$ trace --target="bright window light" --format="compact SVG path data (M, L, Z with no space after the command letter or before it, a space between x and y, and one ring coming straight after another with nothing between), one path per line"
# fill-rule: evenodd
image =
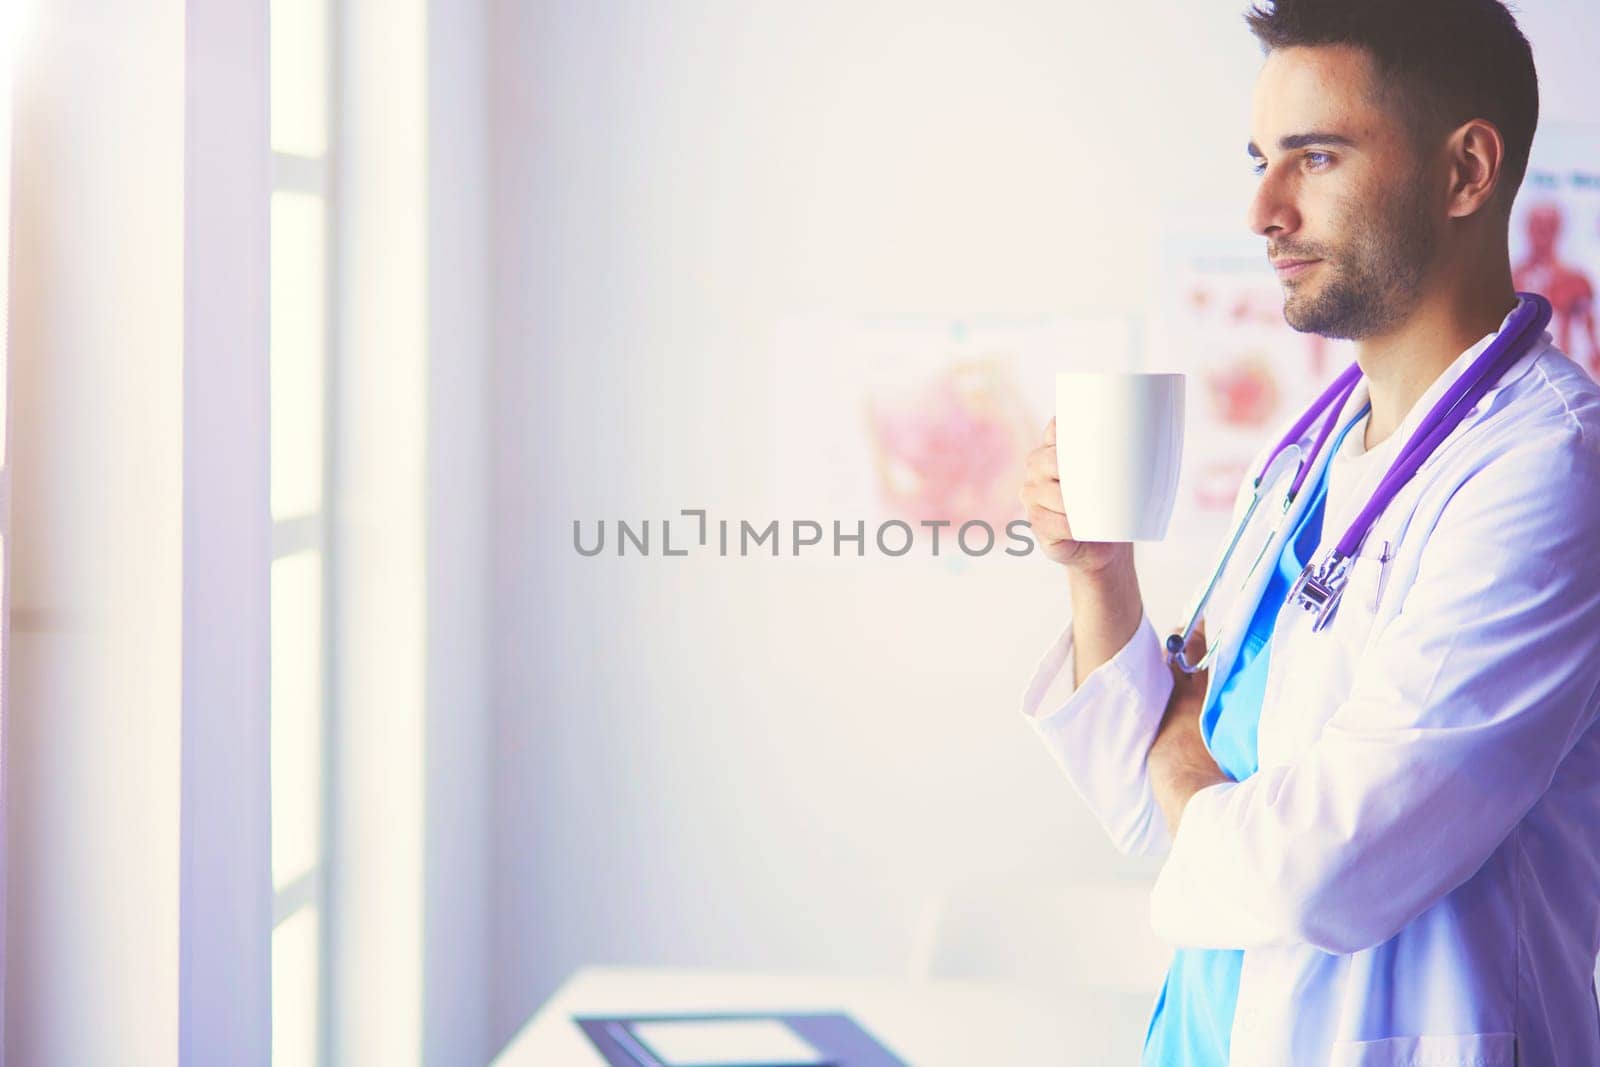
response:
M321 157L328 148L328 10L326 0L273 0L270 6L271 92L271 149L276 152L307 157Z
M274 520L312 513L321 508L323 492L324 367L326 340L326 220L323 198L309 193L275 192L271 204L270 374L271 378L271 509Z
M283 921L272 932L272 1067L311 1067L317 1063L318 1006L319 1000L318 911L309 905Z
M275 888L280 889L309 872L319 862L321 847L322 755L321 704L322 682L322 574L320 554L308 550L274 561L271 571L271 790L272 863Z

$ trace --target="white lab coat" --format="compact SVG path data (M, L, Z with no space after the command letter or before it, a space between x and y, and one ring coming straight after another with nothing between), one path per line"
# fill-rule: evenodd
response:
M1023 713L1121 851L1167 856L1150 898L1152 927L1173 945L1244 949L1230 1062L1267 1067L1411 1065L1600 1066L1600 1017L1592 981L1600 935L1600 523L1600 388L1545 336L1462 421L1377 521L1354 562L1338 614L1326 630L1313 634L1309 613L1287 606L1277 619L1259 728L1259 772L1242 782L1214 785L1191 798L1174 841L1152 796L1144 759L1173 686L1157 630L1147 615L1128 644L1073 690L1071 625L1044 656L1023 697ZM1270 567L1263 565L1220 628L1210 685L1226 675ZM1388 464L1338 501L1330 496L1318 557L1340 537ZM1397 432L1404 441L1433 403L1493 338L1489 334L1455 360L1411 410ZM1341 427L1368 401L1364 379L1342 410ZM1309 492L1284 519L1292 525ZM1235 518L1249 497L1241 486Z

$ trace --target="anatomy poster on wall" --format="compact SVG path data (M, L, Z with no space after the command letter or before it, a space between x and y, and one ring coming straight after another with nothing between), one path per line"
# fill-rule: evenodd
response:
M774 516L815 519L831 533L835 518L852 531L857 520L866 521L869 539L878 524L895 518L916 526L925 520L950 522L944 544L962 523L979 518L996 531L1003 549L1006 522L1024 517L1018 497L1027 453L1038 445L1054 404L1054 375L1060 371L1133 368L1129 323L1120 319L1084 320L1051 317L992 319L798 317L783 321L777 331L774 370ZM914 556L931 555L922 530ZM941 544L941 557L953 551Z
M1548 329L1558 347L1600 379L1600 328L1596 324L1595 295L1600 279L1600 126L1554 125L1540 128L1532 148L1528 171L1514 206L1509 236L1514 283L1519 290L1539 292L1552 303L1553 315Z
M1283 319L1283 288L1267 261L1264 242L1257 238L1175 238L1166 245L1161 274L1166 291L1154 329L1146 369L1183 371L1187 376L1185 456L1172 529L1206 542L1223 534L1235 495L1249 461L1275 431L1303 409L1355 356L1349 343L1296 332Z

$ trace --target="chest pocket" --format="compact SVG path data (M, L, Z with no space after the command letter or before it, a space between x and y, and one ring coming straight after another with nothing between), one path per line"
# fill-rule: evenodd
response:
M1346 609L1353 609L1351 614L1365 617L1369 623L1376 614L1388 579L1394 554L1391 540L1376 536L1376 532L1368 537L1351 563L1340 608L1341 616ZM1336 615L1335 624L1341 620Z
M1356 667L1368 644L1393 583L1395 534L1393 524L1379 522L1358 550L1346 574L1346 584L1335 617L1320 633L1311 630L1315 616L1290 600L1281 607L1274 629L1273 646L1258 730L1258 755L1263 766L1291 761L1317 740L1326 722L1349 691Z

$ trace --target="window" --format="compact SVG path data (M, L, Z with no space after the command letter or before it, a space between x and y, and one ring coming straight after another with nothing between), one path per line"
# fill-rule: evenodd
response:
M332 61L330 0L270 0L270 129L273 169L270 215L270 507L272 519L271 610L271 863L274 891L272 950L272 1060L277 1067L304 1067L322 1062L327 1045L328 841L328 683L329 495L326 483L331 342L331 240Z

